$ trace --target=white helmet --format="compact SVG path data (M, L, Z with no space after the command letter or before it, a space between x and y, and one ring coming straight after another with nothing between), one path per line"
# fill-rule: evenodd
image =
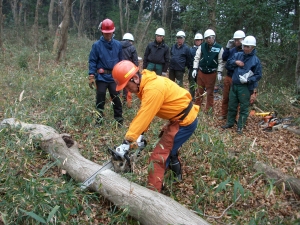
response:
M185 39L186 36L184 32L182 31L178 31L176 35L176 37L184 37Z
M242 30L238 30L234 33L233 38L234 39L236 39L245 38L245 34Z
M162 28L158 28L155 33L156 35L160 35L165 36L165 30Z
M254 36L249 36L245 37L245 38L242 42L243 45L252 46L256 46L256 40Z
M134 38L132 34L130 33L125 33L123 36L123 40L127 40L134 41Z
M198 33L197 32L194 38L194 40L199 39L203 39L203 38L202 34Z
M209 36L216 36L215 32L211 29L207 29L204 34L204 38L205 38Z

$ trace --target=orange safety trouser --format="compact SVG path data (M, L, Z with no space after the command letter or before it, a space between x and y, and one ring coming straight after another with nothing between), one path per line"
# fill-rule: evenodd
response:
M229 93L232 82L232 77L227 76L226 75L224 79L223 83L224 81L223 94L221 110L221 115L223 116L227 116L228 108L229 97Z
M206 110L204 111L207 111L213 108L214 100L214 88L216 80L217 72L212 73L210 74L206 74L199 70L198 72L197 79L197 87L195 99L195 104L201 106L203 99L204 88L206 90L207 94Z
M157 144L152 153L149 160L148 177L148 184L149 188L153 190L158 190L156 191L161 192L162 187L163 183L164 175L166 168L166 162L168 158L173 147L174 142L174 138L179 129L179 122L177 121L175 122L171 122L163 128L163 134L160 140Z

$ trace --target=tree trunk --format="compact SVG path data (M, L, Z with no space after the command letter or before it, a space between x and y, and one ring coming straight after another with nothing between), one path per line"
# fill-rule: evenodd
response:
M148 21L144 29L144 31L141 31L142 35L140 39L140 41L137 48L138 48L138 51L136 52L141 52L141 48L144 47L143 44L142 45L144 39L146 35L150 24L152 20L152 16L154 11L156 2L158 0L152 0L151 7L152 5L151 11L149 16Z
M12 11L14 22L16 27L17 26L19 25L18 10L18 0L11 0L10 3Z
M120 22L121 35L123 36L124 35L123 20L123 12L122 14L123 11L122 0L119 0L119 8Z
M126 32L129 32L129 28L130 16L130 7L128 1L129 0L126 0L126 8L125 6L126 10L125 12L126 24ZM123 33L122 36L124 35Z
M143 11L144 0L141 0L140 3L139 9L138 16L134 30L133 35L135 38L137 35L137 31L139 27L139 24L141 20ZM137 43L139 43L138 41Z
M79 9L80 16L78 28L78 37L82 37L84 36L84 32L85 18L85 9L87 1L88 0L80 0L80 11Z
M167 15L169 7L169 0L162 0L162 4L161 8L162 12L162 27L165 28L166 28L167 19Z
M216 30L216 15L215 11L216 7L216 0L210 0L209 3L209 10L208 8L209 14L209 20L210 20L209 24L209 28L214 30L215 32Z
M62 24L61 31L61 40L60 44L56 61L58 62L63 58L64 60L65 56L67 47L68 34L68 30L70 21L71 13L71 9L72 1L70 0L64 0L64 12Z
M300 92L300 18L299 13L298 14L298 21L299 19L298 28L298 45L297 58L295 74L296 88L296 92L299 96ZM300 6L298 4L298 12L299 12L299 10Z
M54 33L53 19L53 15L54 7L55 0L51 0L50 3L48 14L48 24L50 35L53 35Z
M39 7L41 3L41 0L37 0L36 4L35 15L33 27L32 30L33 28L34 43L34 47L37 52L38 42L38 36L39 38L38 29L38 24L39 12L38 14L39 10Z
M295 193L300 196L300 180L296 178L283 174L282 172L270 167L269 167L263 163L259 162L256 162L255 166L254 164L254 169L265 174L266 177L275 181L275 186L282 190L284 184L285 189L293 191Z
M78 32L79 28L78 30L79 25L77 24L76 17L75 19L73 8L74 10L74 4L72 4L71 7L71 15L73 22L74 25L77 29Z
M174 200L164 195L133 183L122 177L118 174L108 169L100 173L93 184L89 188L98 192L118 206L124 206L129 207L130 215L138 220L142 224L157 225L176 224L203 225L210 224ZM91 176L94 172L98 170L101 166L88 160L81 155L78 150L78 144L71 139L70 135L66 134L60 134L54 129L48 126L37 124L31 124L23 123L12 118L3 120L0 124L0 129L6 126L28 132L33 141L37 141L41 142L41 148L49 154L53 160L60 162L60 167L68 172L68 174L78 182L82 182Z
M2 33L3 35L3 11L2 13L3 5L3 0L0 0L0 48L3 52L2 48L3 46Z

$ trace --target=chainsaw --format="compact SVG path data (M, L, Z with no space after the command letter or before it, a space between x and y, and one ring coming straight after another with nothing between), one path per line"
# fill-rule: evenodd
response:
M137 159L140 155L142 150L147 146L147 141L143 138L142 134L134 144L130 145L130 149L126 150L125 150L121 148L117 148L111 149L113 148L108 147L108 152L111 156L111 159L102 165L103 166L99 169L83 182L80 189L84 189L91 185L95 180L98 174L108 169L110 169L117 173L124 173L133 172L132 169ZM132 150L137 149L134 151Z

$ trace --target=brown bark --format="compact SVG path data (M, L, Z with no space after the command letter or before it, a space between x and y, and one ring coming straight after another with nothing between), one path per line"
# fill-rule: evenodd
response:
M210 0L209 3L209 20L210 18L209 28L214 29L212 30L216 31L216 12L215 14L216 6L215 8L216 4L216 0Z
M133 34L134 37L138 36L137 35L137 33L139 26L142 16L143 10L144 0L141 0L140 3L138 15L138 19L137 19Z
M288 190L290 190L300 196L300 179L295 178L291 176L286 175L280 171L276 169L272 168L261 162L256 162L255 166L254 164L254 169L258 171L258 172L262 172L268 179L271 179L275 181L275 183L274 185L280 189L282 189L284 183L284 187Z
M71 9L72 1L70 0L64 0L64 12L62 24L61 31L61 40L56 61L59 62L60 60L65 58L66 51L67 47L68 34L68 30L71 16Z
M78 37L82 37L84 36L84 32L85 16L85 9L87 1L85 0L80 0L80 11L79 9L80 17L78 27Z
M39 12L38 14L39 10L39 7L41 3L41 0L37 0L36 4L35 15L33 27L34 43L35 50L37 50L38 42L38 36L39 38L38 29L38 24Z
M18 5L19 1L17 0L11 0L10 3L11 7L14 20L15 25L18 26L20 21L19 18L18 9Z
M162 4L161 8L162 12L162 24L163 28L166 28L167 19L167 15L170 2L169 0L162 0Z
M175 224L203 225L210 224L174 200L166 196L129 181L113 171L108 169L100 173L93 184L89 188L98 192L105 197L118 206L125 206L129 208L130 215L138 220L142 224L156 225ZM98 170L101 166L88 160L81 155L78 150L78 144L71 139L70 135L66 134L60 134L54 129L48 126L37 124L31 124L23 123L12 118L3 120L0 124L0 128L8 126L14 129L19 129L23 131L27 131L33 141L37 141L41 144L41 148L49 154L53 160L60 162L60 167L68 172L68 174L78 182L82 182L91 176L94 172Z
M123 22L124 18L123 20L123 15L122 10L123 12L122 0L119 0L119 8L120 20L120 24L121 34L123 37L124 33Z
M50 34L53 35L54 33L53 19L53 15L54 7L55 0L51 0L50 3L48 14L48 25Z
M151 6L152 5L151 11L149 16L148 21L144 29L144 31L142 31L142 35L140 39L140 41L137 48L138 48L138 51L136 52L141 52L141 48L144 47L142 44L145 37L147 33L150 23L151 23L154 10L156 3L157 0L152 0Z

